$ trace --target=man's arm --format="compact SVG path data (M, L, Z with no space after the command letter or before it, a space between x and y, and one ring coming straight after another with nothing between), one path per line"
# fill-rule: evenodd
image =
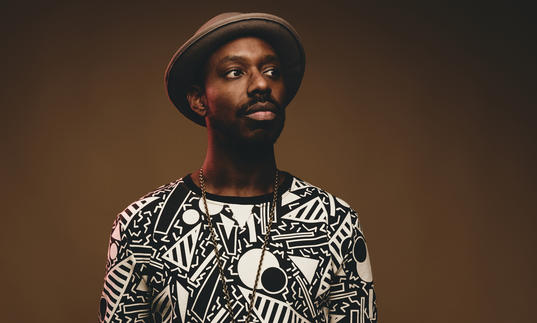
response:
M142 199L131 204L122 212L118 216L113 225L112 232L110 238L104 285L100 301L99 314L99 322L151 322L151 292L148 282L148 265L152 252L151 242L148 238L149 218L145 216L142 206L150 202L148 199Z
M332 233L330 246L333 259L332 274L332 281L328 298L330 322L354 322L358 323L377 322L376 298L370 262L370 258L363 233L356 212L343 201L339 199L337 204L343 203L336 208L336 214L333 220L337 220L336 225L332 222L331 229Z

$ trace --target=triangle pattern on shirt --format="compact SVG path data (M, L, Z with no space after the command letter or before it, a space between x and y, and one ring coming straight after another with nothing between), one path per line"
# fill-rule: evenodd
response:
M316 270L319 262L319 260L298 256L289 256L289 257L302 273L308 282L311 284Z
M331 279L329 269L330 269L330 265L328 265L324 270L322 275L321 276L321 280L319 288L317 292L316 297L317 298L325 292L329 290L330 288Z
M290 190L291 192L305 188L309 186L304 182L299 181L295 178L293 178L293 179Z
M282 218L296 221L309 223L324 222L326 221L327 212L322 201L319 197L316 197L285 214Z
M283 322L310 323L309 321L292 308L289 304L257 292L256 295L256 299L254 303L253 309L256 315L262 323ZM239 288L245 298L249 301L251 290L239 286Z
M336 271L335 275L341 277L345 277L346 275L345 271L344 270L343 266L340 266L338 270Z
M251 216L253 207L252 205L232 204L228 204L228 205L232 211L234 219L236 220L239 226L239 228L243 228L247 221L250 216Z
M177 291L177 297L179 306L179 310L182 321L182 322L186 322L185 318L186 318L187 307L188 303L189 294L187 290L178 282L176 283Z
M288 191L283 194L282 193L281 202L282 206L288 205L289 204L301 198L297 195Z
M148 285L147 284L148 275L142 275L142 278L136 288L137 292L138 291L146 292L150 290Z
M224 227L224 230L226 234L226 237L229 238L233 228L235 221L222 214L221 215L221 220Z
M179 240L167 251L162 256L162 258L174 264L180 268L188 271L190 268L198 239L201 227L201 223L192 229Z

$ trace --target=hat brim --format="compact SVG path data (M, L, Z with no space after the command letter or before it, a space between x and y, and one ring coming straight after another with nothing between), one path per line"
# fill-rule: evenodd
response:
M190 107L186 97L187 92L199 77L204 64L212 53L224 44L239 37L254 36L265 40L273 47L280 59L286 90L286 104L292 100L299 88L303 77L305 66L305 54L300 38L291 25L284 20L276 16L262 13L250 13L246 14L239 14L223 20L206 28L202 28L177 51L168 65L165 75L165 82L168 95L171 101L186 117L200 125L205 126L205 119L194 112Z

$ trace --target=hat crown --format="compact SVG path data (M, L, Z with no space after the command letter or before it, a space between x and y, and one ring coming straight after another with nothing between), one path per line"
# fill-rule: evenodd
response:
M196 34L210 27L210 26L218 24L220 22L229 18L237 16L243 14L239 12L225 12L227 13L222 13L215 16L202 25L196 32Z

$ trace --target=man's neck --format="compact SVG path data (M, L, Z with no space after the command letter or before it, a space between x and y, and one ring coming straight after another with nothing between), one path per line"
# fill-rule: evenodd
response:
M243 147L223 147L210 142L209 143L205 159L203 165L203 174L206 181L206 189L209 193L226 196L257 196L267 194L273 192L274 177L276 170L276 165L273 145ZM199 171L191 173L192 179L199 187ZM278 181L283 182L281 173Z

